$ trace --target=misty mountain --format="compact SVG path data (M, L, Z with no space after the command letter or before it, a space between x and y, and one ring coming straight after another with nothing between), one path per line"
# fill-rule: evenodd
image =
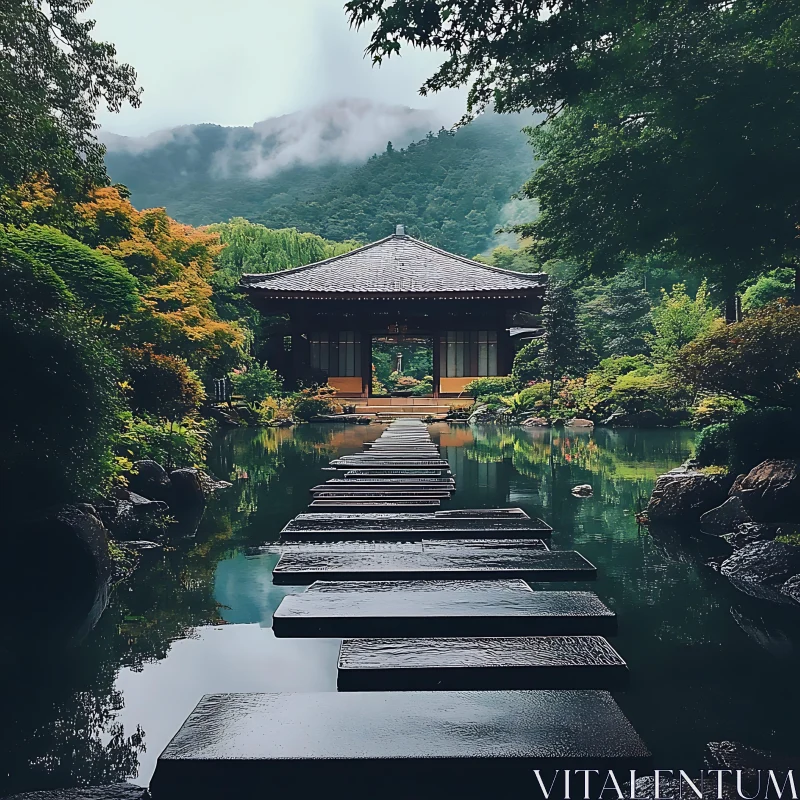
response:
M165 206L172 217L197 226L241 216L271 227L294 227L336 240L355 239L367 241L385 237L399 221L413 234L449 250L473 256L493 245L493 230L520 210L509 199L531 172L532 155L521 128L533 120L519 116L485 115L455 133L441 129L436 113L361 101L344 101L258 123L251 128L230 128L214 125L186 126L140 138L103 135L108 150L106 161L111 180L128 185L136 207Z

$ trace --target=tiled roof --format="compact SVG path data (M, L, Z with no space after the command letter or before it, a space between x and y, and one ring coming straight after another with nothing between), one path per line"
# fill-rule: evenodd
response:
M543 289L548 276L541 274L529 274L507 271L452 254L405 235L393 235L379 241L338 256L316 263L275 273L245 275L242 279L242 287L257 294L276 297L300 294L318 295L355 294L361 295L382 294L398 295L456 293L521 294Z

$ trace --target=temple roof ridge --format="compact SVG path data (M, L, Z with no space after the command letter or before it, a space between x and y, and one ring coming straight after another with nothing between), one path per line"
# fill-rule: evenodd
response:
M319 295L366 294L481 294L542 292L547 281L545 273L520 273L485 264L441 249L403 233L396 234L322 261L273 273L247 274L242 277L242 287L248 290L278 296L301 294Z

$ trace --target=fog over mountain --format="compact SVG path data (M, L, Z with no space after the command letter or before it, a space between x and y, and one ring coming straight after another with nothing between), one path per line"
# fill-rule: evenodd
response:
M170 173L199 174L218 179L237 177L264 179L292 167L358 163L385 149L389 140L399 148L450 122L445 112L388 105L362 99L346 99L259 122L250 127L224 127L210 124L183 126L140 137L130 137L101 132L100 138L108 148L107 164L113 177L115 171L125 171L133 160L146 163L150 156L169 152L173 163L163 165Z
M250 127L225 127L211 124L183 126L142 137L103 136L108 148L106 162L111 180L128 186L135 207L164 206L172 217L195 226L241 217L275 228L294 227L335 240L356 239L364 242L384 237L400 222L413 234L448 250L472 256L501 241L513 244L514 236L495 237L496 226L532 217L536 209L511 198L533 169L532 153L521 127L534 121L532 115L484 115L455 133L449 130L449 114L349 98L260 122Z

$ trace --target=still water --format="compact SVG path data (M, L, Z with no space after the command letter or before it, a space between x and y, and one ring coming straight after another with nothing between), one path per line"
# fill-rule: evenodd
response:
M283 524L306 507L309 487L331 476L322 470L335 455L359 451L363 442L376 438L382 428L309 425L294 429L238 430L220 437L214 444L210 469L235 485L212 501L195 538L173 541L164 553L150 558L129 581L117 587L98 626L80 646L45 663L7 671L0 720L0 792L130 780L147 784L160 752L205 692L335 691L338 640L275 640L270 629L272 614L290 587L273 587L270 574L278 552L247 557L246 548L276 539ZM663 769L700 766L705 742L727 738L791 753L800 752L800 729L795 722L800 705L800 611L776 607L741 594L705 564L718 543L683 537L653 537L637 528L634 514L660 473L679 464L691 453L693 433L684 430L567 432L561 431L437 426L430 427L456 474L458 491L447 507L519 506L554 525L553 548L577 549L598 566L599 580L592 587L619 615L619 635L612 641L631 668L631 688L614 694ZM592 499L573 498L570 488L587 482L595 488ZM14 614L13 598L8 598L6 613Z

